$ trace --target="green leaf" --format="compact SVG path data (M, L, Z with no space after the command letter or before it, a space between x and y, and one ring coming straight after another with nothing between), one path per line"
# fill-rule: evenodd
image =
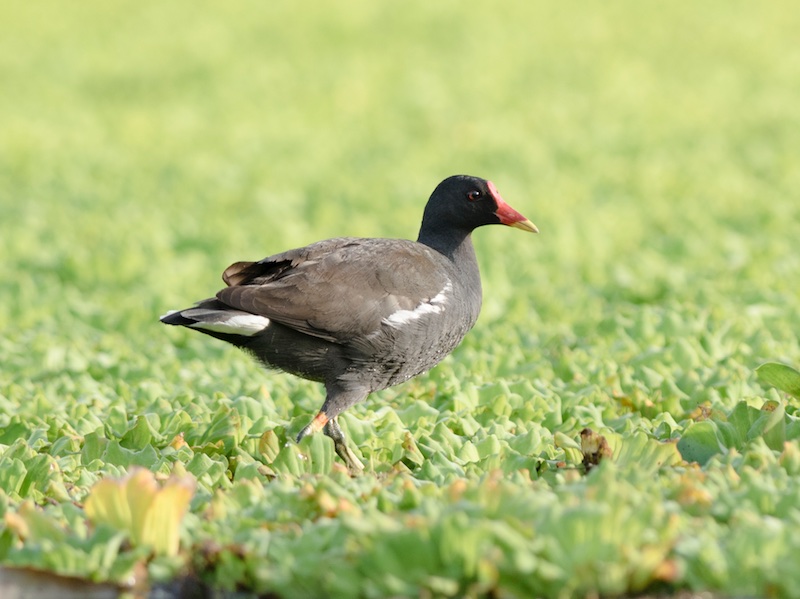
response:
M20 494L25 496L34 488L44 492L47 488L50 480L58 475L58 470L54 459L50 456L46 454L39 454L26 463L27 473L22 485L19 490Z
M674 441L663 442L650 437L641 430L632 435L617 438L613 444L617 446L613 460L622 465L628 464L634 465L640 470L654 472L663 467L675 465L681 461L682 454ZM609 442L613 441L609 437Z
M153 467L159 459L157 452L150 444L138 451L123 448L117 440L109 441L101 459L105 462L126 468L133 466L140 466L148 469Z
M294 476L300 476L308 471L308 457L301 451L301 447L294 443L287 443L281 448L279 453L273 462L272 467L276 473L282 473ZM303 441L305 443L311 443L311 441L306 441L307 436ZM312 435L315 437L319 435Z
M9 552L12 547L14 543L14 536L11 530L7 527L3 527L0 531L0 561L5 561Z
M768 362L756 368L756 375L763 381L796 398L800 399L800 372L786 365L772 362Z
M301 442L299 446L307 460L306 471L318 474L322 474L330 472L333 462L335 454L334 445L330 438L323 434L307 435Z
M264 460L267 464L271 464L279 454L280 450L280 441L278 436L274 430L267 430L260 436L258 444L258 449Z
M771 449L780 450L786 438L785 431L785 412L782 405L773 401L767 401L758 409L740 401L728 416L728 422L719 422L720 429L724 441L727 446L742 449L746 443L758 437L763 437Z
M480 458L482 460L500 453L502 449L502 446L496 435L491 435L487 436L475 444Z
M84 436L83 447L81 453L81 457L84 464L88 464L95 460L101 459L108 445L108 440L102 433L102 431L95 431Z
M424 463L424 457L420 451L412 434L405 430L401 435L401 439L398 439L398 447L402 449L402 456L401 460L410 462L410 463L418 466ZM396 457L393 457L393 461L398 461Z
M127 449L136 450L140 450L147 446L155 439L160 441L160 435L153 428L146 417L141 415L136 418L134 426L127 430L120 440L120 445Z
M128 427L128 418L124 403L118 401L108 408L104 418L104 426L109 436L116 438L120 437L124 434Z
M197 480L204 484L209 488L215 488L222 485L227 485L228 481L227 476L228 462L224 456L217 456L211 457L205 453L197 452L185 467L187 471L194 475Z
M208 426L199 439L191 438L187 435L187 441L191 445L204 445L213 444L219 442L223 444L226 453L230 452L240 443L242 434L241 421L238 411L222 404L217 410Z
M0 445L9 445L18 439L23 438L27 438L30 430L29 426L21 422L14 422L3 428L0 428Z
M696 462L702 466L712 457L717 454L725 452L727 448L720 440L717 426L713 421L708 420L697 422L690 425L677 443L677 448L684 460L691 462Z
M22 539L40 540L44 539L58 543L63 542L66 537L65 531L55 519L36 506L30 501L25 500L20 506L17 512L6 514L6 522Z
M769 401L764 403L758 413L758 417L753 423L747 433L748 440L762 436L770 449L778 451L782 450L786 437L786 429L785 412L783 404L773 401Z
M536 456L543 450L544 444L544 440L538 429L533 428L522 434L518 435L508 440L509 446L514 450L525 456ZM580 449L580 445L572 439L561 433L556 433L555 440L559 447L575 449Z
M27 472L25 465L21 460L15 458L13 459L0 459L0 488L7 493L18 493L25 479Z

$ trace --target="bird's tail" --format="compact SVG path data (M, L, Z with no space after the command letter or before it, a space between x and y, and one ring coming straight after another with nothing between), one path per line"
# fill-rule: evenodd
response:
M226 305L215 298L200 301L193 307L181 310L171 311L160 317L162 323L170 325L183 326L204 332L212 336L228 340L232 337L249 338L265 330L270 325L270 320L266 317L239 310Z

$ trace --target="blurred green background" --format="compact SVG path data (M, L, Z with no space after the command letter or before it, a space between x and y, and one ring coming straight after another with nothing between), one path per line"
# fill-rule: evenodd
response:
M208 425L216 408L243 396L260 398L289 437L322 401L317 386L261 370L234 350L197 335L160 326L158 315L215 293L225 266L338 235L415 237L426 198L441 179L460 172L493 179L506 200L540 227L538 237L492 227L474 234L484 279L484 312L462 348L430 375L378 395L343 419L375 468L390 469L393 441L366 443L381 432L381 404L402 410L412 397L432 404L461 439L498 437L505 451L516 446L480 418L477 432L456 423L460 395L495 402L497 385L524 385L509 407L517 436L544 421L543 444L528 449L535 457L564 458L549 435L558 431L574 438L583 426L676 439L699 405L724 413L743 400L758 406L771 394L757 383L752 369L768 359L799 365L800 199L800 13L791 2L613 3L592 6L575 2L347 2L307 6L292 2L8 2L0 6L0 429L16 421L45 427L53 444L69 423L80 440L112 409L121 410L121 430L100 429L105 439L123 435L141 413L188 409L197 428ZM723 572L750 572L719 543L726 568L705 579L707 564L685 547L669 558L682 564L676 587L725 588ZM73 499L81 500L103 469L59 463ZM408 474L412 485L452 482L434 467ZM564 576L576 589L620 590L567 570ZM499 464L479 461L462 472L471 488L485 484L480 475ZM428 421L404 414L403 423L419 443ZM195 505L194 539L209 534ZM407 588L377 586L374 597ZM761 569L750 591L764 593ZM569 491L553 482L554 501ZM696 513L680 515L689 531ZM26 496L9 494L9 510ZM538 412L525 412L535 397Z
M798 49L792 41L798 18L782 4L756 8L744 3L662 6L620 2L590 12L575 4L527 2L460 4L343 3L304 10L291 3L191 4L81 3L74 6L39 2L2 9L2 196L9 260L5 260L4 285L21 286L18 267L50 290L56 285L80 292L62 300L108 312L109 301L128 313L122 321L142 318L141 304L208 293L225 263L336 235L414 236L424 200L439 180L458 171L492 178L508 200L541 226L540 239L479 240L503 246L520 277L577 299L577 287L623 283L642 293L681 293L690 278L745 268L757 261L786 275L798 272L792 247L799 206L790 191L800 187L794 152L798 146ZM22 287L23 302L4 302L11 318L33 325L28 307L41 295Z

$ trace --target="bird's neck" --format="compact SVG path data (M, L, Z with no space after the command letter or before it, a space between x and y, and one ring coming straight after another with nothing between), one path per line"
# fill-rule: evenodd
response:
M429 236L423 228L420 232L418 241L437 251L449 260L452 265L452 272L456 277L452 280L458 289L457 293L470 315L470 328L477 320L482 302L482 291L479 266L471 239L471 232L459 233L453 230L447 233L439 232Z
M471 231L452 229L433 231L426 228L423 224L418 237L417 242L428 246L440 253L455 263L464 264L477 264L474 248L471 241Z
M471 238L471 231L461 232L454 230L429 232L423 225L417 241L424 244L440 253L450 261L456 278L452 280L457 286L458 292L464 305L470 314L470 328L478 318L482 301L482 292L479 267Z

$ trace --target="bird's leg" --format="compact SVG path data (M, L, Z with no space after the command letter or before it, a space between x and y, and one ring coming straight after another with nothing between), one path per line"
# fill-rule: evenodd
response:
M324 427L324 433L333 440L336 452L345 463L350 471L354 473L359 473L364 469L364 465L360 461L346 444L346 438L338 423L338 417L334 417L327 422Z
M306 436L317 432L325 427L329 420L327 415L321 410L309 424L301 430L296 439L298 443Z
M324 428L324 434L333 440L336 452L345 463L348 468L351 472L358 473L365 469L361 462L347 445L345 436L338 423L338 416L331 419L321 410L310 424L302 429L297 438L298 443L306 436L317 432Z
M324 433L333 440L336 452L352 473L360 473L364 468L363 464L347 446L345 436L338 424L338 415L347 408L363 400L368 395L368 390L358 387L344 387L337 381L326 385L327 397L320 411L308 425L302 429L297 438L298 443L306 436L324 429Z

